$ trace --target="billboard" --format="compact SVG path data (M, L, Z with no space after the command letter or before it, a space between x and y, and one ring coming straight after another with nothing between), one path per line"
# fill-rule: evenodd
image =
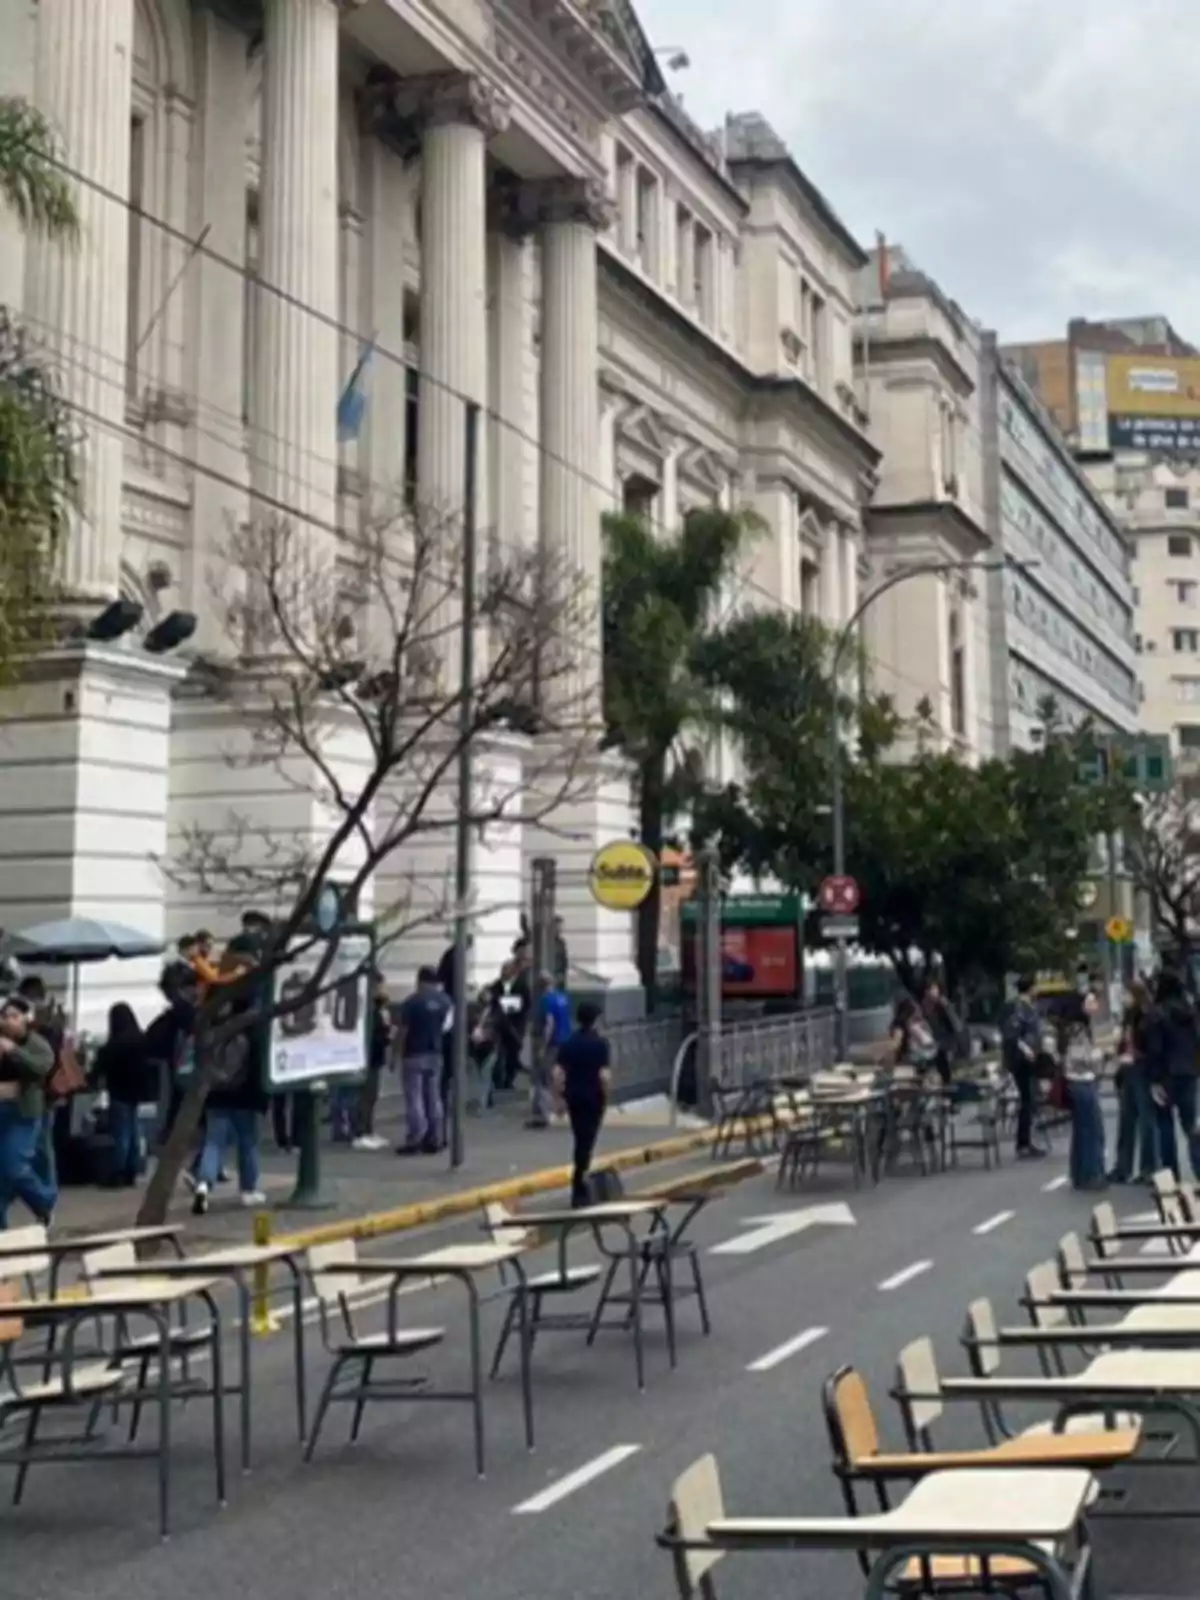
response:
M803 909L797 896L748 895L727 897L721 908L722 995L726 1000L796 998L802 993L803 967L801 936ZM693 901L681 908L681 960L685 990L695 992L697 976L697 906Z
M1107 370L1107 397L1110 447L1167 453L1200 453L1200 358L1125 354L1109 356Z
M371 1006L371 942L366 936L342 935L317 995L307 998L307 992L325 951L315 943L281 963L274 975L273 1004L287 1008L270 1023L268 1087L278 1092L298 1088L333 1077L360 1075L366 1068Z

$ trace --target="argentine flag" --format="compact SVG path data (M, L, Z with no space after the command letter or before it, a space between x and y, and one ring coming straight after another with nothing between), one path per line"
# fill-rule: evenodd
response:
M364 383L365 372L376 348L376 339L373 339L364 345L338 402L336 416L338 440L343 443L356 440L360 434L366 407L367 398Z

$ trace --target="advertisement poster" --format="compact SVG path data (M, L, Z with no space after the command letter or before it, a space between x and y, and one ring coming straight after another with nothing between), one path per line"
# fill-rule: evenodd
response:
M356 935L342 938L317 996L272 1019L269 1046L269 1087L279 1090L301 1087L333 1077L343 1078L362 1073L366 1067L370 1002L371 947L369 939ZM278 1005L303 994L323 960L324 950L318 943L294 960L281 964L274 975L274 1003Z
M723 907L721 936L723 997L731 1000L795 998L802 990L802 965L799 903L795 897L755 895L729 898ZM695 905L685 905L681 910L682 962L684 987L694 993L696 989L697 926Z

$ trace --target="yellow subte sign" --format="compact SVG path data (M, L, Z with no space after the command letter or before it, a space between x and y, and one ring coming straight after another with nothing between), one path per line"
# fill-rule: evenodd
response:
M604 908L616 911L634 911L650 896L657 870L657 859L646 846L632 840L617 840L604 845L593 857L588 872L588 886L593 899Z
M1133 938L1134 930L1131 922L1126 918L1118 916L1112 916L1107 922L1105 931L1108 939L1114 943L1123 944L1131 942Z

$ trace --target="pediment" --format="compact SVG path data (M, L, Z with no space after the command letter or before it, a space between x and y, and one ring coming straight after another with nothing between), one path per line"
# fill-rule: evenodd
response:
M715 497L724 489L729 477L729 470L716 454L702 446L693 446L684 450L679 459L678 468L680 476L709 490Z
M657 458L664 458L670 451L673 444L673 436L664 420L646 406L638 405L620 422L620 433L626 441Z

